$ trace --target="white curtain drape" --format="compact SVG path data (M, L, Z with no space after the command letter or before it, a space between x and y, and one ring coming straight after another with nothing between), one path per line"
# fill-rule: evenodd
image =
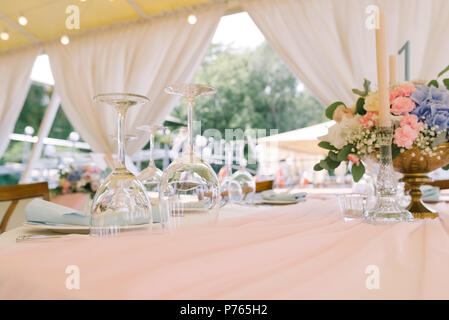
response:
M289 67L325 106L338 99L350 104L354 99L351 88L360 87L365 77L376 83L375 31L365 28L366 15L365 10L368 5L375 4L385 11L387 27L387 44L389 54L395 54L407 40L410 40L410 60L411 80L419 79L430 80L449 63L449 37L445 36L449 28L449 1L445 0L241 0L242 5L265 36L267 40L280 55ZM398 80L404 80L404 55L398 56Z
M55 80L55 86L61 98L64 111L75 128L94 151L109 154L115 151L114 142L110 135L116 135L116 115L114 110L94 103L91 98L98 93L125 92L140 94L150 98L151 102L141 107L130 107L127 116L127 134L136 134L139 139L127 143L127 154L131 155L142 148L148 140L148 135L135 129L138 125L161 123L171 110L177 99L164 93L163 89L168 85L175 82L186 82L190 80L205 54L218 23L225 9L223 4L202 9L196 12L198 20L195 25L188 24L185 15L181 14L125 26L112 30L87 35L71 41L69 45L54 44L46 48Z
M0 74L3 80L0 84L0 158L2 157L9 143L9 136L13 130L25 100L31 83L30 76L33 64L40 49L36 47L29 49L7 53L0 55Z

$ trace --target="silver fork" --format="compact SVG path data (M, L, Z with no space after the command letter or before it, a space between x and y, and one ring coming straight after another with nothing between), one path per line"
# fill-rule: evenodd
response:
M60 238L64 236L62 235L25 235L21 234L16 237L16 242L19 242L31 240L38 240L56 238Z

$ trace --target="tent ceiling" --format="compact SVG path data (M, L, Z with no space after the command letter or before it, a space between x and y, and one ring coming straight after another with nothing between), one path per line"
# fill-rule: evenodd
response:
M29 45L34 43L33 38L38 42L42 42L59 38L65 34L70 35L75 33L84 32L104 27L113 24L140 19L142 11L145 15L155 15L170 11L214 1L212 0L87 0L83 2L79 0L16 0L12 1L0 0L0 32L7 30L10 36L9 40L0 40L0 52L7 50ZM80 10L80 30L68 30L65 25L66 17L66 6L76 4ZM27 17L28 23L25 27L18 24L18 17L22 14ZM24 29L22 33L19 29Z
M277 143L271 146L276 146L280 149L303 154L318 155L323 155L328 153L327 150L323 149L318 146L319 141L318 138L327 134L328 132L328 128L334 124L334 121L329 121L315 125L274 135L259 139L258 142L262 144Z

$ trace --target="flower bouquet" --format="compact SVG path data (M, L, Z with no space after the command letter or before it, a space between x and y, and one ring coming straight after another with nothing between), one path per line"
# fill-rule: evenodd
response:
M73 193L88 193L92 199L94 195L104 178L103 172L98 168L90 166L83 166L85 167L76 168L72 167L68 170L59 170L59 182L58 187L51 190L54 195L63 195Z
M412 197L412 202L407 209L414 214L415 218L435 217L436 213L426 207L421 201L420 185L430 181L426 174L431 171L441 167L448 170L449 158L448 130L449 126L449 78L439 81L440 77L449 70L449 66L439 73L437 78L427 83L407 82L394 85L390 89L390 114L393 124L393 138L392 149L393 165L395 170L404 174L403 180L406 184ZM339 101L332 104L326 109L326 116L336 122L329 129L327 135L320 137L319 146L329 151L326 158L315 165L314 170L333 170L339 166L341 162L348 161L352 163L351 172L355 182L359 181L363 176L365 172L364 160L371 158L378 159L380 146L376 136L379 105L378 98L378 92L371 90L369 81L365 79L362 90L352 89L358 97L352 107L347 107L343 102Z

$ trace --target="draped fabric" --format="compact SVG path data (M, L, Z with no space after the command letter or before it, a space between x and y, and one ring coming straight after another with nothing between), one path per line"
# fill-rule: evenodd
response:
M31 83L30 78L32 67L39 50L36 46L29 49L7 53L0 55L0 74L3 80L0 84L0 159L7 148L9 141L9 135L13 132L15 124L22 108L28 92Z
M15 244L15 237L20 233L4 234L11 237L10 242L0 241L0 299L263 299L449 299L449 206L443 202L434 206L441 216L436 219L424 219L409 223L399 223L387 225L372 225L359 220L345 222L339 213L337 200L326 197L322 200L312 199L310 193L307 201L298 204L268 208L258 207L224 206L218 215L190 214L173 221L180 229L168 228L164 234L145 231L130 232L117 237L106 238L72 234L62 238L27 241ZM80 290L67 290L65 284L69 276L64 272L69 264L80 267Z
M142 148L148 140L148 135L136 129L139 125L161 123L171 110L177 99L164 93L163 88L172 83L189 81L204 56L217 25L224 11L224 5L218 5L196 12L198 20L195 25L188 24L185 15L170 16L120 27L112 30L90 34L71 41L69 45L53 44L46 48L55 80L55 86L61 97L63 108L74 127L95 152L114 153L114 141L112 137L116 135L116 114L113 109L93 102L92 97L99 93L127 92L144 95L150 98L151 102L142 106L130 108L127 115L127 134L138 135L138 140L127 143L127 154L131 155Z
M322 103L328 104L338 99L350 104L354 100L351 88L360 87L365 77L376 83L375 32L365 27L367 16L366 9L368 5L375 4L385 11L387 28L387 49L389 54L396 54L406 41L410 40L410 58L411 80L419 79L428 80L433 79L449 62L447 55L449 48L449 37L444 35L449 28L449 1L443 0L291 0L241 0L242 4L269 42L280 55L295 75L300 78ZM404 80L404 54L398 56L398 80Z

